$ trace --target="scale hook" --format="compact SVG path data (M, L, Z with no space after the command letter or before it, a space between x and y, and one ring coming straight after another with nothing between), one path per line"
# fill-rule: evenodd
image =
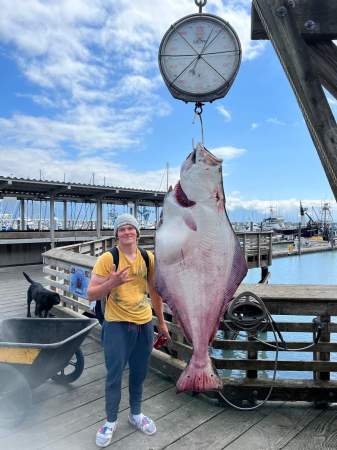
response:
M206 5L207 1L208 0L194 0L197 7L198 5L199 9L199 13L202 13L202 8Z

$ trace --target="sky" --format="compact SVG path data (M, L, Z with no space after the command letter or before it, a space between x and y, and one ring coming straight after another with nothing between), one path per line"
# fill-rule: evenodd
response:
M166 190L167 165L169 185L178 181L180 166L192 148L192 141L197 142L202 138L198 121L193 124L194 105L174 99L168 91L161 77L158 66L158 49L162 37L171 24L186 15L198 12L194 0L10 0L0 0L0 175L8 176ZM229 215L234 220L255 220L262 215L268 215L270 209L289 220L298 220L299 201L309 208L319 208L326 200L335 208L332 193L294 94L270 41L250 41L250 0L208 0L204 11L218 15L230 23L239 35L243 52L240 70L229 92L224 98L204 106L203 114L205 147L223 159L224 187ZM327 94L335 118L337 113L337 101Z

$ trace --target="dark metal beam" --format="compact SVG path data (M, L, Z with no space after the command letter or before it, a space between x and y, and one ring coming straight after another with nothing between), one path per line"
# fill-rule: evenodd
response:
M50 195L56 196L63 193L68 192L71 190L71 185L69 184L70 185L60 187L60 188L51 189L49 192Z
M0 180L0 190L2 190L6 188L7 186L12 185L12 180Z

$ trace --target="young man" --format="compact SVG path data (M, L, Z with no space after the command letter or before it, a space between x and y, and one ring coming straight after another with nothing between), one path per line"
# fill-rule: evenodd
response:
M156 432L155 424L151 419L141 413L141 406L143 383L145 379L153 343L152 309L147 296L148 289L153 308L159 320L159 326L160 332L169 337L168 329L164 321L162 300L157 293L154 286L154 255L148 251L149 261L149 271L137 245L137 240L139 236L139 225L135 217L129 214L118 215L115 225L115 235L118 240L119 262L116 272L111 252L106 252L99 257L93 269L91 280L87 292L90 301L108 296L105 308L104 321L102 329L102 340L107 371L106 386L106 405L107 421L98 431L96 435L96 444L100 447L105 447L109 445L117 425L117 416L121 395L122 374L127 362L129 366L129 387L130 407L129 422L143 432L150 435Z

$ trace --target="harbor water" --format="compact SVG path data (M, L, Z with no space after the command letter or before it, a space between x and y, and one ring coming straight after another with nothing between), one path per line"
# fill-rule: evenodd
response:
M273 259L272 265L270 268L271 276L268 283L277 284L309 284L336 285L337 290L337 250L325 252L306 254ZM310 360L313 355L309 352L293 352L279 352L278 360ZM312 342L312 333L288 333L284 332L282 334L285 341ZM277 373L277 378L287 379L285 378L312 379L312 372L285 372L281 371ZM314 317L308 316L274 316L275 321L311 322ZM258 283L261 276L261 269L250 269L243 283ZM244 351L224 351L225 357L236 358L243 358L247 356ZM222 376L243 377L245 372L239 370L231 371L222 371ZM259 352L259 359L269 359L273 360L275 357L275 352ZM271 378L273 375L273 371L266 371L264 372L259 372L259 376ZM331 353L331 361L337 361L337 353ZM331 341L337 341L337 334L333 333L331 336ZM331 373L331 379L337 379L337 373ZM273 340L272 333L268 334L268 340ZM238 339L247 339L243 332L243 336L238 336ZM337 317L332 317L332 322L337 322ZM266 338L266 335L261 334L261 339ZM217 350L213 350L215 358Z
M268 281L273 284L311 284L336 285L337 290L337 250L331 251L297 255L273 259L270 269L271 275ZM250 269L243 283L257 283L261 276L261 269Z

